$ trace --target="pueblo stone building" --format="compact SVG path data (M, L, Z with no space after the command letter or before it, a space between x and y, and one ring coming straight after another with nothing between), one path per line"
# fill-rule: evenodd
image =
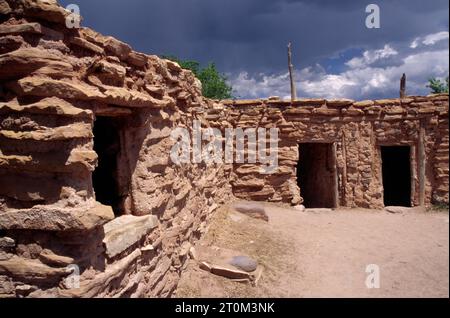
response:
M52 0L0 0L0 297L169 297L174 291L192 245L204 232L208 219L218 206L235 199L259 200L311 207L348 207L381 208L386 205L421 206L448 202L448 95L410 96L404 98L369 101L301 99L290 102L274 99L243 101L213 101L201 96L201 83L189 72L173 62L133 51L131 47L117 39L99 34L87 28L71 29L64 24L69 13ZM278 168L274 174L260 174L258 164L173 164L169 154L175 142L170 135L177 126L191 129L194 120L199 120L204 128L279 128Z

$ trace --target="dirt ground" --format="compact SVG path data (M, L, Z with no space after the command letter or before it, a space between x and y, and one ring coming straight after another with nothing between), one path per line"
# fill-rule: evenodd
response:
M251 218L223 207L216 214L205 237L197 244L227 248L239 251L254 258L265 268L261 279L256 287L250 284L234 282L199 269L195 261L190 260L187 267L184 271L175 297L449 297L449 211L422 212L412 211L394 214L384 211L362 210L348 210L326 211L314 210L303 212L292 209L266 204L266 211L269 216L269 222ZM367 289L366 282L367 276L366 269L369 264L377 264L380 271L380 288Z

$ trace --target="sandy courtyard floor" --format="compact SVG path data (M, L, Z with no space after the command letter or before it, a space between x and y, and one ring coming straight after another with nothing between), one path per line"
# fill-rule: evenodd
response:
M251 218L223 207L215 216L206 235L198 244L232 249L255 258L264 268L263 276L256 287L249 284L233 282L199 269L195 261L190 260L182 275L175 297L449 297L449 212L412 212L393 214L383 211L362 210L312 211L303 212L266 204L266 210L269 217L269 222ZM380 270L380 288L367 288L366 281L369 274L365 270L369 264L376 264Z

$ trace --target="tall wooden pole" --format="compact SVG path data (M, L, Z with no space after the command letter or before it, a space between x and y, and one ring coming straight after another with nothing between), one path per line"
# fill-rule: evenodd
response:
M400 98L404 98L406 95L406 76L404 72L402 78L401 76L400 87Z
M297 98L296 91L295 80L294 76L294 72L292 62L291 42L289 42L288 47L288 64L290 79L291 97L291 102L295 100Z

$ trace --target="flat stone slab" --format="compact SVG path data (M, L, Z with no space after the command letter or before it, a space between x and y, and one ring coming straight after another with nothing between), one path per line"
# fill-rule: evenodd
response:
M419 212L424 211L424 208L422 207L412 207L394 206L387 206L383 209L387 212L395 214L398 214L410 212Z
M250 280L251 278L250 274L244 271L225 266L222 266L214 264L210 264L211 268L211 273L212 273L219 276L225 277L231 279L246 279Z
M58 281L62 277L69 275L71 273L70 269L64 268L54 268L46 265L35 259L30 259L14 256L12 258L5 260L0 260L0 275L7 275L15 278L20 281L27 282L40 282L40 283L52 281Z
M0 249L5 248L7 249L15 247L15 240L9 237L0 237Z
M75 261L73 258L54 254L51 250L44 249L40 254L38 258L43 263L52 267L65 267L69 265L74 263Z
M327 208L307 208L303 211L313 213L326 213L333 212L333 209Z
M96 204L93 208L82 211L75 211L59 209L54 209L43 206L24 210L0 213L0 229L24 229L33 230L56 231L91 230L106 223L114 218L112 207L99 204Z
M258 265L258 263L253 259L247 256L236 256L231 259L230 264L231 265L241 270L243 270L247 272L252 272L256 270Z
M200 268L213 274L231 279L235 281L250 282L255 282L256 278L260 275L261 266L258 266L257 262L248 256L242 255L238 252L229 249L216 247L217 246L197 246L196 251L198 255L197 260Z
M151 230L158 226L158 220L156 216L152 215L141 216L123 215L104 225L105 238L103 240L106 250L106 255L111 258L121 253L139 241L145 235L151 232Z

